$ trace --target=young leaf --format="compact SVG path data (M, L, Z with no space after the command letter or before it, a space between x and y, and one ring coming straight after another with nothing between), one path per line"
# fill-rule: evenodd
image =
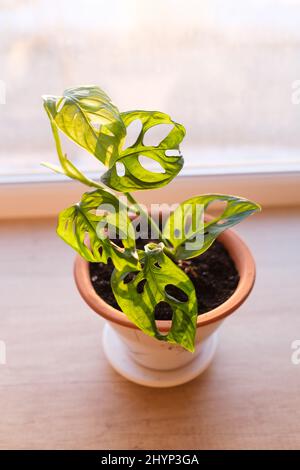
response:
M253 213L260 210L260 205L243 198L218 194L208 194L190 198L181 204L172 212L165 225L163 232L164 237L172 243L176 259L189 259L197 256L206 251L223 231L233 226ZM210 221L205 221L205 212L209 205L216 201L225 201L227 204L222 214Z
M101 178L106 185L115 190L125 192L145 189L158 188L167 184L176 176L183 166L183 159L179 151L179 146L185 134L185 130L183 126L175 122L166 114L155 111L132 111L120 114L126 128L134 121L139 119L142 124L142 128L134 144L124 150L120 151L119 155L115 161L111 160L112 164L109 169ZM153 127L163 124L171 124L173 127L166 137L156 146L148 146L143 143L146 132ZM141 164L139 158L144 156L157 163L161 166L162 172L160 173L148 170ZM124 165L125 175L119 175L117 169L118 162ZM166 153L171 150L177 151L177 155L170 156Z
M111 280L112 289L118 303L123 311L133 323L137 325L143 332L160 340L164 340L181 345L189 351L193 351L197 317L197 302L194 287L191 281L187 276L163 251L163 244L149 243L145 248L145 252L139 252L141 267L137 272L127 266L120 272L115 268ZM168 303L173 311L172 327L167 336L162 335L156 328L154 308L162 301ZM175 286L182 291L185 297L184 301L176 299L168 290L168 285ZM133 278L126 282L131 272Z
M58 129L65 133L69 138L92 154L99 160L107 166L118 156L120 147L125 136L125 127L118 110L112 103L109 97L97 86L84 86L65 90L62 96L44 96L44 106L48 114L54 121Z
M43 162L42 165L48 168L57 173L65 175L75 180L77 180L86 185L92 187L99 187L98 183L88 178L68 159L66 154L64 154L62 150L61 145L59 134L57 126L51 114L48 114L50 121L53 134L56 146L57 153L60 161L61 167L51 164L52 163Z
M133 227L124 208L120 207L118 199L110 193L104 190L99 189L92 192L83 194L81 202L70 207L62 211L59 215L57 230L58 235L84 258L88 261L93 262L102 262L107 263L108 258L111 258L114 264L117 269L122 269L126 266L130 268L137 268L138 264L138 258L135 246L135 236ZM113 238L122 237L122 248L109 239L109 234L106 229L112 230L114 234Z

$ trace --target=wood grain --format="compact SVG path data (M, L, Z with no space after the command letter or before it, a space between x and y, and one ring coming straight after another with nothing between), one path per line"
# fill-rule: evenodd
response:
M300 367L291 363L291 341L300 338L299 284L300 278L300 210L294 209L284 212L268 211L243 223L238 229L254 252L258 269L257 282L251 297L238 313L226 320L221 331L219 348L213 364L201 377L186 385L167 390L153 390L129 383L114 372L106 362L101 347L102 320L86 307L75 289L72 277L73 252L55 236L55 221L23 221L2 223L0 227L1 293L0 337L7 344L7 365L0 365L0 449L9 449L255 449L300 448Z

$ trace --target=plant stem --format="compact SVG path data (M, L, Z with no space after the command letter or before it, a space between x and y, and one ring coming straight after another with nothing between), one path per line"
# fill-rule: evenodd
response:
M69 176L70 178L75 179L88 186L107 191L111 194L115 195L115 192L103 183L99 182L99 183L87 177L76 168L71 161L68 160L62 149L61 144L59 133L56 124L48 110L46 109L47 113L49 117L53 135L54 137L57 152L62 169L61 173ZM119 198L119 203L122 208L127 210L130 208ZM50 165L48 167L52 169Z
M131 204L135 205L139 212L147 219L148 223L152 228L152 225L157 232L159 238L166 246L167 247L171 247L171 245L169 241L164 237L158 225L153 218L149 215L148 211L143 208L135 199L130 193L125 193L126 196L128 200Z
M172 250L165 246L163 250L163 251L173 262L177 263L176 257L175 256Z
M92 187L105 190L112 194L116 195L112 190L103 183L99 183L88 178L75 167L67 158L64 154L62 150L61 143L58 130L56 124L48 110L46 109L48 115L50 120L52 131L54 138L56 146L57 153L62 167L62 173L67 175L71 169L70 177L77 180L86 185ZM172 251L168 249L173 247L168 240L164 237L158 225L153 218L149 215L148 211L143 208L135 199L129 192L124 194L130 203L135 206L138 212L145 217L148 222L151 228L154 227L157 232L159 238L165 245L166 249L168 252L168 256L173 257ZM130 207L126 204L119 198L119 203L124 209L128 210ZM66 171L66 165L68 171Z

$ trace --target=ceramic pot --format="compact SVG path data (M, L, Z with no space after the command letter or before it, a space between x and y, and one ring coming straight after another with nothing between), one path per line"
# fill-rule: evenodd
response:
M108 305L95 291L90 280L89 269L89 263L79 256L76 257L74 269L75 282L81 295L88 305L98 314L106 320L103 337L103 344L105 353L112 366L121 374L131 380L140 384L157 387L164 387L178 385L191 380L205 370L211 361L215 351L217 342L216 333L223 320L238 309L251 292L255 279L255 263L250 251L241 238L233 230L227 230L217 238L225 246L234 262L239 273L240 279L236 289L229 299L215 309L198 316L197 325L195 352L190 353L179 346L160 341L146 335L140 330L121 312ZM157 328L163 333L167 333L171 326L171 321L157 321Z

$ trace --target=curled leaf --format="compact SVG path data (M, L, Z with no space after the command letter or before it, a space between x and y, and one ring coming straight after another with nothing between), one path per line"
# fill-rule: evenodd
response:
M45 109L58 128L77 144L81 146L107 166L117 157L121 145L125 136L125 127L118 110L112 103L109 97L97 86L80 86L82 87L72 88L65 90L62 96L55 96L47 95L43 96Z
M187 259L195 257L205 252L223 231L235 225L253 213L260 210L260 206L252 201L239 197L220 194L207 194L194 197L185 201L176 208L171 214L165 224L163 232L164 237L170 241L174 248L174 256L178 259ZM206 210L212 202L221 201L226 202L226 206L220 215L208 221L205 218Z

